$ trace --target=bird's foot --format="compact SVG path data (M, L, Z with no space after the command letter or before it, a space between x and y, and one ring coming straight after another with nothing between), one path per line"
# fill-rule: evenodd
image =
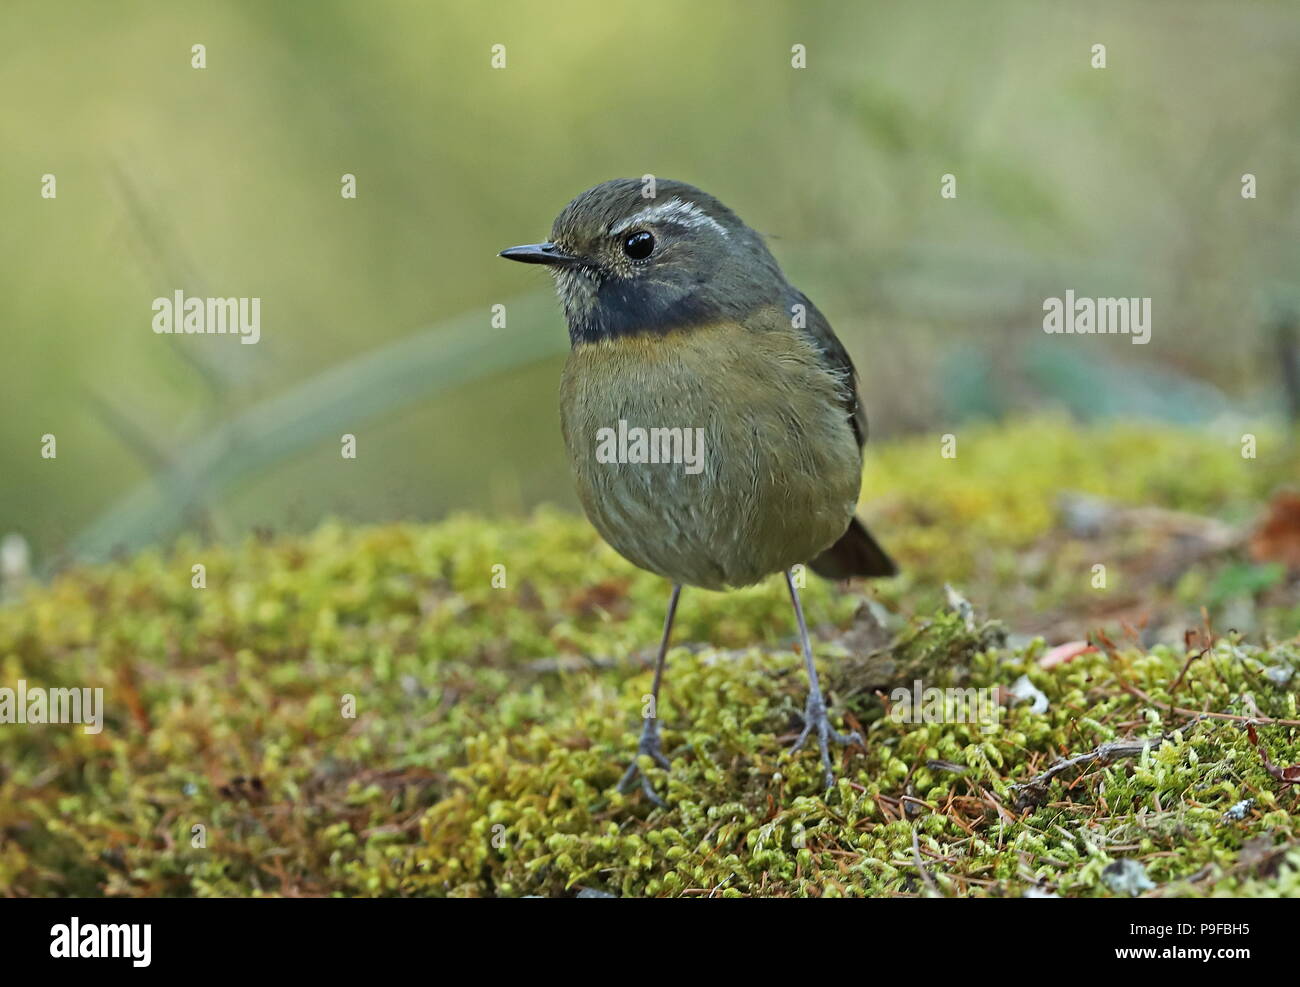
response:
M653 761L666 770L670 769L670 762L661 750L657 723L657 719L647 719L642 731L637 750L637 758L647 754ZM648 778L641 769L638 760L634 759L627 769L617 786L619 792L626 794L639 776L641 783L641 788L650 801L661 808L668 808L667 803L657 794Z
M829 752L829 745L832 740L843 747L852 744L864 746L863 738L856 730L844 735L832 727L828 718L825 701L819 690L814 690L809 694L804 713L805 724L799 737L790 750L791 755L799 751L811 735L815 732L819 743L821 759L824 771L825 788L830 789L835 782Z

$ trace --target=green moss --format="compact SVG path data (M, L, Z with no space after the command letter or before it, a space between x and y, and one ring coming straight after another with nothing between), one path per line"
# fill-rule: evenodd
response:
M1081 539L1060 530L1054 500L1065 488L1245 522L1275 487L1298 474L1293 460L1264 444L1260 460L1241 460L1236 446L1184 432L1077 428L1051 421L960 434L957 460L942 459L937 439L876 448L869 463L865 510L907 575L872 591L889 614L887 635L852 617L862 597L810 577L805 599L838 716L862 726L868 745L839 753L837 788L821 793L815 752L789 756L806 688L780 581L730 594L685 593L659 715L673 771L646 768L673 805L667 812L612 790L633 748L668 587L617 558L581 519L544 511L520 523L458 518L433 526L323 527L305 538L252 539L240 546L185 544L102 568L72 570L0 611L0 686L104 687L107 722L97 736L73 726L0 726L0 890L12 894L210 895L291 894L565 895L587 886L623 895L835 895L930 894L1017 895L1040 885L1063 895L1114 895L1101 874L1114 859L1138 859L1161 894L1300 895L1296 792L1269 776L1239 721L1192 718L1167 707L1300 720L1288 670L1300 681L1300 605L1278 573L1238 572L1245 560L1227 551L1152 580L1144 563L1160 547L1149 532ZM1048 698L1046 713L1011 706L997 723L902 723L883 713L895 684L1006 689L1023 674ZM1045 642L1019 633L1045 615L1105 630L1119 645L1048 670L1038 666ZM1057 760L1120 737L1169 737L1142 756L1066 771L1026 802L1019 787ZM1246 604L1257 621L1251 636L1227 635L1188 667L1181 631ZM1300 762L1295 729L1265 724L1259 740L1275 765ZM943 608L943 582L952 582L999 624L970 623ZM1146 612L1165 635L1125 634ZM1110 589L1092 588L1091 565L1107 564ZM190 587L194 564L206 565L206 590ZM206 847L192 846L194 826L204 826ZM1249 798L1239 820L1223 814Z

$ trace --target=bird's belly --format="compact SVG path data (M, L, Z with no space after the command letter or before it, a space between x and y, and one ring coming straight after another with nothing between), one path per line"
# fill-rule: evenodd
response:
M844 533L852 516L860 484L860 453L834 380L805 341L791 333L752 333L736 325L678 332L659 338L641 337L580 346L571 353L562 381L562 426L580 498L591 523L618 552L636 564L676 582L713 589L747 585L816 556Z

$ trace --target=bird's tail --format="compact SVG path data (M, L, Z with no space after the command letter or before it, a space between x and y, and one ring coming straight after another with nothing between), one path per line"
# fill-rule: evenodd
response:
M845 533L833 545L811 561L810 565L814 572L828 579L847 579L855 577L888 577L897 575L898 569L894 562L860 521L854 517Z

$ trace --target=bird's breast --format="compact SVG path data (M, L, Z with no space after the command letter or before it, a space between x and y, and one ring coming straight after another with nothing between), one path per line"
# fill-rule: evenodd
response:
M810 344L795 331L753 331L735 323L579 345L572 350L561 378L561 417L565 441L583 508L602 536L630 561L676 582L716 589L746 585L813 557L843 534L852 515L860 483L860 453L842 402L841 385Z

